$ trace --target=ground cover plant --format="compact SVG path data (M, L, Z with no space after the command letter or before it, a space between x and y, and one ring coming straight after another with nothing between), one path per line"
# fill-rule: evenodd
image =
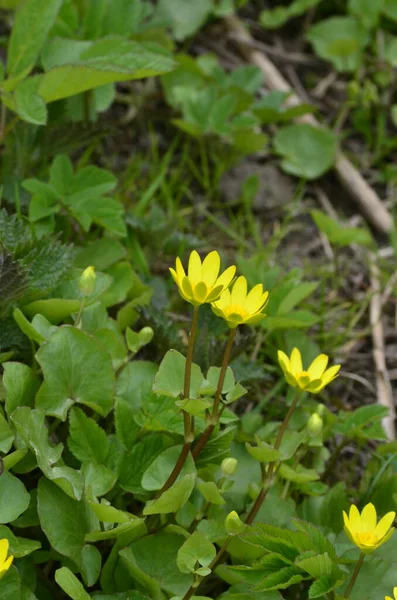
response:
M396 543L397 465L394 405L396 373L396 288L395 165L397 4L394 0L302 0L267 2L245 0L0 0L2 73L0 87L1 198L0 223L0 600L284 600L397 599Z

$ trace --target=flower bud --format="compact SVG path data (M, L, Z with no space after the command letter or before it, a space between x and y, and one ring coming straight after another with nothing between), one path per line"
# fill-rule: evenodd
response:
M153 338L154 334L154 332L152 328L148 326L142 328L139 332L139 340L141 347L150 343Z
M308 431L310 438L314 438L321 434L321 433L323 429L323 421L320 416L316 413L315 413L313 414L312 414L308 421L307 426Z
M84 297L88 297L94 292L96 284L96 275L95 270L93 266L88 266L83 272L80 278L79 283L79 288L81 293Z
M241 520L238 515L236 511L231 511L227 516L225 520L225 528L228 535L238 535L242 533L245 529L245 524Z
M238 465L238 461L234 458L226 458L222 461L221 465L221 469L224 476L231 476L235 474Z

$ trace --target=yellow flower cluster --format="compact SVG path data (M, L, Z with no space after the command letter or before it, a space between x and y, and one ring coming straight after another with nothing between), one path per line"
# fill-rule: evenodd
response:
M196 306L206 303L210 304L215 314L223 318L232 330L241 324L256 324L266 316L262 312L268 301L268 292L264 291L262 284L258 284L248 292L247 279L242 276L238 277L231 290L228 289L234 278L236 270L236 266L231 266L220 275L220 257L217 251L210 252L202 262L198 253L194 250L189 258L187 275L179 257L176 260L175 269L169 269L183 299Z
M187 273L186 273L179 256L176 260L175 269L170 268L171 274L178 288L182 298L196 307L206 303L210 304L214 313L225 320L230 329L234 329L239 325L245 324L250 325L258 324L266 316L263 312L268 302L269 293L263 289L262 283L254 286L250 291L245 277L241 276L234 280L236 270L236 266L231 266L220 274L220 257L217 251L210 252L202 261L196 250L190 254ZM320 354L311 364L307 370L303 370L301 354L298 349L294 348L289 358L281 349L278 353L279 362L288 384L303 391L318 393L337 376L341 365L336 365L327 369L328 361L328 355Z

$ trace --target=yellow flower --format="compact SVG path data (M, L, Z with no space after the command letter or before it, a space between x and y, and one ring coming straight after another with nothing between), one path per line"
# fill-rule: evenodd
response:
M235 282L231 290L225 290L217 301L212 303L212 309L215 314L223 318L232 329L241 324L258 324L265 316L262 312L266 305L268 300L269 293L263 290L262 283L253 287L247 295L247 279L241 275Z
M170 268L171 275L177 285L182 298L196 306L206 303L210 303L218 299L223 291L229 286L235 274L236 267L232 266L227 269L218 277L220 268L220 257L217 251L210 252L202 262L197 251L193 251L190 255L187 276L179 256L176 260L176 270Z
M321 354L312 362L307 371L303 370L301 353L297 348L293 348L290 358L281 350L278 351L278 359L285 376L287 383L296 388L313 393L317 393L321 390L334 379L335 379L340 368L340 365L335 365L326 370L329 359L327 355Z
M344 526L345 532L349 539L365 553L371 553L390 538L394 530L391 526L395 518L396 512L388 512L377 524L377 514L374 504L370 503L365 506L360 514L356 506L352 505L350 508L349 517L343 510Z
M389 596L385 596L385 600L397 600L397 587L394 587L393 590L394 599L393 599Z
M0 579L3 577L10 567L13 561L14 556L9 556L7 560L7 556L9 548L9 543L8 539L1 539L0 542Z

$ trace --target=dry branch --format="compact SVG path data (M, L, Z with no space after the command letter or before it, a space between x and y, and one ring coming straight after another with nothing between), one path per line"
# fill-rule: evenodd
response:
M343 153L339 150L334 168L340 181L356 202L369 222L382 233L387 233L392 229L393 225L392 217L376 193L368 184L359 172ZM258 66L266 76L266 83L268 87L275 90L287 92L291 94L286 102L290 106L296 106L302 102L272 62L262 53L252 47L252 38L240 20L234 16L227 16L225 22L229 31L229 38L236 42L245 58L250 62ZM312 115L308 114L300 117L297 121L316 126L322 126Z

